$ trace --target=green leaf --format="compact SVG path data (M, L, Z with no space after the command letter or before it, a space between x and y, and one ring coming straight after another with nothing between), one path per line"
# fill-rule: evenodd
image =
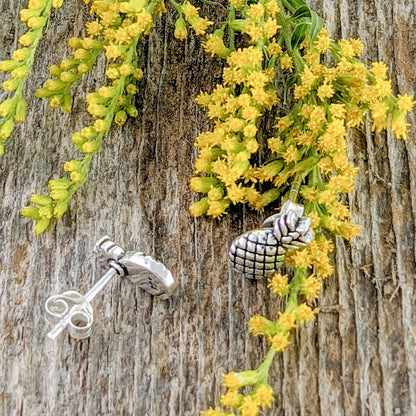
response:
M293 20L298 20L304 18L311 18L311 11L309 7L305 5L304 6L300 6L291 16L290 19Z
M297 9L303 6L306 6L306 3L304 1L300 0L287 0L287 3L296 9Z
M304 40L307 33L310 27L309 23L303 22L305 23L299 23L295 28L292 34L290 42L293 49L297 48L302 41Z
M318 16L315 11L311 11L311 24L309 33L310 41L311 46L316 39L324 24L323 19Z

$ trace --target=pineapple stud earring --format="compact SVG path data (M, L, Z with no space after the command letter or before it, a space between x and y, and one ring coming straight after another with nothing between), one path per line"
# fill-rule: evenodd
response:
M282 265L287 250L300 248L309 244L314 238L314 233L311 227L311 219L303 216L304 209L303 205L287 200L282 206L280 212L267 218L262 225L262 228L256 229L245 233L235 239L229 250L229 258L233 267L237 270L243 273L248 277L256 279L271 276L276 269Z
M93 309L90 303L100 291L116 276L125 277L151 294L166 300L171 294L176 285L175 281L171 273L163 264L140 252L127 252L110 240L109 236L105 236L96 243L94 250L108 265L109 270L84 296L75 291L67 291L61 294L49 297L45 304L47 319L56 326L48 334L48 338L55 339L67 328L72 338L83 339L90 337L93 320Z

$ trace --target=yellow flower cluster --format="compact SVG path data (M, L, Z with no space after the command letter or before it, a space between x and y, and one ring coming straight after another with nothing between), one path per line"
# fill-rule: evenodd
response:
M270 408L274 400L272 387L265 381L276 350L270 350L263 362L256 370L251 370L239 372L233 372L223 375L224 385L227 389L226 393L220 397L220 401L222 406L236 410L243 416L255 416L259 414L262 408ZM224 412L219 408L210 408L202 413L201 411L201 416L216 416L233 415L236 413L230 412ZM253 387L252 391L245 395L240 392L240 388Z
M334 273L329 254L334 250L333 242L324 235L322 228L349 240L358 234L360 227L352 223L348 206L340 201L340 195L352 191L358 170L348 162L347 149L348 129L363 125L367 114L371 116L373 130L377 133L388 128L400 139L406 139L407 130L406 115L414 108L414 98L408 95L393 96L391 81L387 79L387 66L379 62L373 63L368 70L359 59L363 46L359 39L332 41L325 27L310 39L314 23L309 21L312 29L301 38L302 25L296 26L291 12L281 11L274 1L247 2L243 0L230 0L229 24L230 39L234 30L248 36L248 46L235 50L233 42L227 47L224 42L224 27L207 36L203 46L208 54L225 59L227 64L223 71L223 84L217 86L211 94L201 93L196 101L207 110L208 117L214 122L214 130L200 133L195 143L199 153L194 165L197 176L190 180L192 190L205 195L189 209L194 216L206 215L217 217L223 215L231 204L248 203L250 207L260 211L279 197L282 201L299 197L315 231L315 240L302 250L286 253L285 264L295 273L292 278L285 274L276 273L267 284L272 293L286 298L286 307L274 321L257 314L249 320L248 325L252 336L265 336L270 344L270 352L281 352L290 346L290 332L305 322L313 320L316 312L311 305L318 297L324 280ZM254 385L258 380L258 369L239 373L232 372L224 376L224 385L228 390L219 400L223 406L238 410L241 415L254 416L259 414L261 402L254 393L243 396L239 388ZM286 72L290 73L284 94L292 93L294 100L293 108L275 122L275 135L261 140L264 132L260 130L260 119L278 102L274 79L278 72L280 77ZM202 416L218 416L235 414L210 408ZM325 53L332 53L334 65L322 64ZM259 148L267 163L257 166ZM299 1L303 16L307 5ZM235 18L235 10L240 11L241 19ZM272 397L271 387L266 397ZM267 143L269 154L264 149Z
M194 30L197 35L204 35L208 27L214 23L205 18L202 18L199 14L199 9L192 5L190 2L186 1L182 4L177 4L174 0L170 0L171 3L175 8L178 14L178 17L175 23L175 29L174 34L175 38L182 40L186 39L188 35L187 26L188 24Z
M143 73L135 64L138 39L144 34L148 34L153 25L153 13L157 13L159 2L117 2L97 0L89 2L91 14L95 15L96 20L87 24L88 37L81 39L73 38L68 42L74 50L72 59L63 60L59 66L51 66L50 71L55 78L47 81L44 87L36 92L39 97L49 97L51 107L62 107L64 111L69 111L71 106L70 87L86 72L90 69L99 52L103 51L110 62L106 71L109 85L100 87L96 92L86 95L87 110L95 119L92 124L72 134L72 142L84 156L78 160L70 160L64 164L64 170L69 174L69 179L61 178L49 182L49 196L37 195L32 196L31 201L35 205L22 208L22 214L36 221L34 232L38 234L45 231L53 218L60 218L67 209L70 198L84 184L92 157L101 147L103 138L110 128L113 122L118 125L123 125L129 116L136 117L139 113L131 101L137 90L136 83L143 77Z
M0 139L0 156L4 155L4 145L15 129L15 123L23 123L26 118L27 105L23 95L23 89L27 78L33 65L35 55L39 43L43 36L43 30L49 23L52 8L58 8L62 6L64 0L29 0L26 8L20 10L20 20L26 23L28 30L19 39L19 43L21 47L15 50L12 55L12 59L0 61L0 71L9 73L11 77L2 83L2 89L7 92L14 92L12 98L8 98L0 103Z
M201 93L195 101L207 109L208 116L215 124L214 130L201 133L194 144L200 150L195 165L195 172L201 176L191 179L192 190L208 194L189 208L194 217L206 214L215 218L225 213L230 204L246 203L258 210L274 201L279 194L275 189L261 193L256 188L254 184L270 180L281 170L282 164L273 163L260 167L252 166L250 158L259 150L259 143L257 139L258 122L266 110L270 110L278 101L276 88L273 84L276 74L262 45L269 45L279 29L276 18L279 8L275 0L254 4L244 8L242 12L245 18L242 23L236 20L234 24L242 32L250 36L252 45L231 52L223 43L223 31L219 30L208 36L203 46L208 53L226 58L227 65L223 71L223 85L217 85L211 94ZM215 176L218 180L213 186L217 192L212 193L210 188L204 187L207 178L205 175Z

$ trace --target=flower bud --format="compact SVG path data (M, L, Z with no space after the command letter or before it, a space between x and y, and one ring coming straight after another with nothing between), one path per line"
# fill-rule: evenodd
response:
M68 172L79 171L82 169L82 162L79 160L71 160L66 162L65 162L63 166L64 171Z
M50 220L48 219L41 219L37 221L36 220L36 224L34 228L34 233L37 235L41 234L46 231L50 224Z
M100 145L99 142L95 141L90 141L84 143L81 148L83 153L90 154L95 152L99 149Z
M219 184L219 182L216 178L210 177L194 177L190 179L190 185L191 189L195 192L202 193L206 193L212 188L210 187L214 187Z
M125 111L121 110L117 112L114 118L115 123L121 126L125 123L127 119L127 115Z
M15 125L13 121L14 120L8 119L1 125L0 130L0 139L3 140L7 140L10 136L14 130L15 126Z
M125 76L127 76L133 73L134 71L134 67L130 64L123 64L119 67L119 71L120 75Z
M34 32L29 31L21 36L19 39L19 43L23 46L27 47L31 45L34 41L36 38L36 33Z
M109 128L110 127L109 123L102 119L99 119L95 121L93 126L96 131L99 132L106 132Z
M130 106L127 106L126 111L129 116L134 118L138 116L138 111L136 107L132 105L128 105Z
M33 203L33 204L41 207L50 205L52 203L52 199L48 196L35 194L32 194L30 198L30 202Z
M21 48L14 51L12 56L15 61L23 61L28 58L31 54L31 51L27 48Z
M133 73L134 78L136 78L138 80L142 79L144 74L143 75L143 71L139 68L136 68Z
M37 10L25 9L21 9L19 13L20 20L23 22L28 22L30 18L34 17L39 15L39 11Z
M69 46L74 49L78 49L81 48L81 39L75 37L68 39L68 46Z
M39 214L40 218L45 219L51 219L53 215L53 209L52 205L46 205L48 206L44 206L39 209Z
M48 187L51 191L54 190L65 190L69 188L72 184L68 179L64 178L57 178L59 179L50 180L48 183Z
M0 61L0 71L5 72L9 72L19 67L20 65L19 63L14 60L2 60L4 61Z
M23 65L11 71L11 76L16 79L20 79L24 78L28 75L29 71L29 69L28 67Z
M192 216L197 217L204 215L208 210L209 206L209 203L208 198L205 197L198 201L194 203L190 206L189 210Z
M27 105L25 100L23 99L25 98L21 98L18 102L17 104L16 111L14 118L15 122L19 123L23 123L26 119L26 113Z
M62 217L65 212L67 211L68 207L67 203L63 201L60 201L56 203L53 213L54 217L57 218L57 219Z
M29 218L33 220L37 220L40 219L39 214L39 208L32 206L26 206L21 209L21 213L24 217Z
M81 74L84 74L88 72L89 70L89 68L87 64L83 63L82 63L77 67L77 71Z
M56 95L52 97L51 97L49 101L49 105L50 107L55 109L60 107L62 103L62 96L60 95Z
M69 94L65 94L63 97L61 106L64 113L70 113L72 108L72 98Z
M10 99L7 99L0 103L0 117L4 117L3 118L8 116L12 110L14 106L14 100Z
M18 88L19 84L19 80L14 78L10 78L2 83L2 87L4 91L9 92L14 91Z
M52 0L52 7L56 9L61 7L63 4L63 0Z
M50 91L58 92L64 89L65 85L64 83L58 80L52 79L50 79L45 82L45 88Z
M63 189L56 189L50 192L50 194L53 200L57 201L61 201L65 199L69 196L69 192L67 190Z
M82 183L85 179L85 173L76 171L72 172L71 171L70 177L71 181L75 183Z
M185 20L181 17L176 20L175 25L174 37L180 40L183 40L187 38L187 30Z
M31 29L38 29L44 26L46 22L46 19L43 17L38 16L36 17L31 17L27 22L27 26Z

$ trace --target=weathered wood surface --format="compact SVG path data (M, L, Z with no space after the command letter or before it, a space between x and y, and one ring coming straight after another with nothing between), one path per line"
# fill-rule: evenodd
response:
M265 341L248 336L246 322L253 313L275 314L281 304L277 298L269 296L263 282L252 282L231 274L225 256L232 237L258 224L264 216L236 210L221 222L190 218L186 209L195 197L188 188L195 151L192 144L197 133L208 126L204 113L192 100L201 88L208 90L220 80L221 64L206 57L194 35L183 44L173 39L173 19L171 15L159 21L157 29L143 46L146 74L139 119L113 131L93 163L89 181L75 197L67 216L43 236L37 237L31 234L31 224L18 214L32 192L43 192L48 179L60 171L61 164L75 153L68 137L86 118L81 98L76 101L73 114L64 116L49 108L46 102L31 98L27 123L14 133L0 166L0 415L23 415L197 415L199 411L218 403L221 387L221 372L256 367L266 349ZM373 136L368 126L352 135L350 142L351 157L360 168L356 191L349 196L355 220L362 225L362 234L349 246L337 239L336 275L325 283L319 305L320 312L316 322L296 331L291 348L276 359L271 380L276 390L276 403L269 415L416 415L416 299L415 276L416 152L414 128L407 142L398 142L389 134ZM43 303L49 295L73 288L85 292L103 271L91 251L96 240L106 233L128 249L138 248L161 259L175 274L180 284L170 301L154 299L125 280L115 280L95 301L95 329L89 340L77 341L63 335L55 343L44 339L50 326L44 322ZM390 72L396 92L411 93L415 91L416 31L414 0L315 1L309 3L326 18L331 35L363 38L365 61L383 59L390 64ZM68 0L56 14L41 49L30 87L39 86L47 76L46 68L68 52L64 39L82 33L82 20L87 17L86 8L80 1ZM0 0L0 58L8 57L23 29L18 23L18 10L27 0ZM91 75L78 88L79 93L92 90L103 78Z

